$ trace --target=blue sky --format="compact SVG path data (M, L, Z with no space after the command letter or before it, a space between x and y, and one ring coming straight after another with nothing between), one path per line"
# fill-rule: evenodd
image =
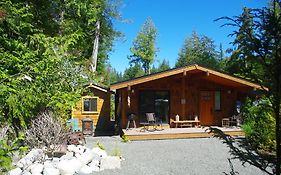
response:
M220 27L224 22L214 22L214 19L224 16L228 16L230 17L241 14L243 7L256 8L267 6L268 0L188 0L123 0L123 4L121 7L121 15L126 22L115 21L114 24L115 29L120 30L124 35L125 37L115 42L114 51L109 55L109 60L113 68L115 68L118 72L122 72L129 66L129 62L127 56L131 54L129 50L132 45L132 42L140 30L147 17L151 17L158 30L158 36L156 45L159 50L154 64L156 65L164 59L169 60L170 66L174 66L178 56L178 53L183 44L185 38L191 35L192 31L195 31L200 34L205 35L213 39L218 47L220 43L222 43L224 50L231 47L230 43L233 39L233 38L226 36L233 31L233 28L227 27Z

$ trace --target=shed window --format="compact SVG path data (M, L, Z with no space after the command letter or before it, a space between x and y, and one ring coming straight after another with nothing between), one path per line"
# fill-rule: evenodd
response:
M96 97L83 97L82 111L86 113L97 112L97 104L98 98Z
M220 91L216 91L215 94L215 110L217 111L221 110L221 92Z

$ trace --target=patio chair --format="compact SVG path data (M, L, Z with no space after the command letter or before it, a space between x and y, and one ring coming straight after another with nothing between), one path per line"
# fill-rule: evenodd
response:
M233 115L233 116L229 118L229 125L232 126L240 126L241 124L241 113L240 113L236 115Z
M148 126L146 127L153 126L153 128L155 131L157 126L156 122L156 118L154 113L146 113L146 117ZM148 128L147 129L148 131Z

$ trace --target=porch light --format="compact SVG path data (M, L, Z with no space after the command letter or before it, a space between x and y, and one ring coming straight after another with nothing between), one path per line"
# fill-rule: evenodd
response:
M186 104L186 99L184 98L181 99L181 104Z

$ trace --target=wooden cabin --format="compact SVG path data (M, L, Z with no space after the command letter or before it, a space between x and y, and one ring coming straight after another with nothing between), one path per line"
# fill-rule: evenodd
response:
M104 132L113 131L114 121L115 120L110 117L110 100L112 92L108 89L94 84L91 84L86 87L87 88L87 92L86 92L81 95L81 99L77 102L76 106L72 109L72 119L77 119L78 123L78 130L82 131L82 120L85 119L90 119L93 123L93 128L94 132L101 131L99 132Z
M115 83L110 86L110 90L116 90L116 117L117 115L122 128L125 128L127 123L127 117L129 113L136 113L136 124L140 127L140 123L146 121L146 113L155 113L156 117L160 118L164 124L170 127L171 120L175 120L175 116L179 115L181 120L193 120L196 116L200 121L200 125L204 126L208 126L212 125L221 126L222 118L226 118L235 114L236 106L236 102L242 100L253 91L261 89L260 85L235 76L224 73L202 66L195 64L140 77L131 80Z

